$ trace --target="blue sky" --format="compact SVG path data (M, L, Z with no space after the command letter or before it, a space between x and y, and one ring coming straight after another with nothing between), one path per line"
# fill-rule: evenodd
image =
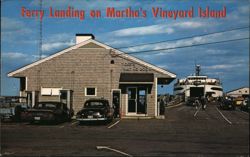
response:
M44 57L48 56L75 43L75 33L91 33L95 35L96 39L113 47L121 47L144 43L161 41L214 32L235 28L249 26L249 0L217 0L191 0L189 1L177 0L85 0L48 0L43 2L43 8L46 14L43 20L43 43L42 48ZM181 78L194 73L194 66L195 62L201 65L202 73L211 77L220 78L223 84L224 91L227 91L244 86L249 86L249 40L243 40L232 42L186 48L163 51L135 54L134 56L177 74L177 78ZM1 78L2 84L2 95L18 95L19 91L19 79L11 78L7 78L7 73L37 60L39 55L39 20L35 18L25 18L21 16L21 8L25 7L29 9L39 9L39 0L22 1L16 0L3 0L1 11L1 38L2 74ZM138 47L123 49L124 52L129 52L165 48L232 39L244 38L249 37L249 28L229 32L194 38ZM167 18L152 18L151 13L151 7L160 7L166 10L187 10L193 7L195 14L194 18L177 18L176 20ZM120 10L128 8L137 9L141 8L147 11L147 18L105 18L105 9L108 7L115 7L115 9ZM77 18L57 19L59 18L48 18L48 8L52 7L55 9L66 9L69 6L86 11L85 19L82 21ZM198 7L206 8L208 6L214 10L220 10L224 5L227 9L227 14L226 18L199 18L196 14ZM88 12L92 9L101 10L103 16L98 19L93 19L88 16ZM159 89L159 93L172 93L173 85L174 82L167 86Z

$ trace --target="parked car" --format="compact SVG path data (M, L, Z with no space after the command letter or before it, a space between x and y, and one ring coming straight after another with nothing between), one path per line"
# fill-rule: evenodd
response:
M229 98L225 97L227 98L223 98L219 101L219 105L220 109L225 110L234 110L235 109L235 105L233 100Z
M13 118L13 121L19 122L23 122L28 120L24 118L27 118L23 116L27 113L28 108L29 109L31 108L27 105L29 104L23 103L18 103L20 104L16 105L15 110L15 114Z
M28 109L24 116L25 117L26 115L26 119L28 119L30 123L39 122L61 122L70 121L72 116L73 116L73 110L70 110L67 106L67 105L61 102L38 102L32 109Z
M250 105L249 98L246 98L242 103L240 108L241 110L249 112L250 110Z
M21 103L20 100L25 98L23 97L11 96L9 97L3 97L1 98L0 107L0 117L2 121L14 121L18 122L22 121L21 115L27 110L29 106L25 103L21 101Z
M109 105L109 101L105 99L88 99L84 104L83 108L77 113L76 118L79 122L90 121L104 121L109 122L107 121L112 121L114 117L114 108Z
M189 106L195 106L195 102L196 98L194 97L189 97L186 102L186 105Z
M15 114L15 107L14 106L10 106L9 104L9 106L5 105L6 106L1 106L0 109L0 117L1 121L12 120L13 120L13 118Z
M234 102L235 106L240 108L240 107L242 104L244 100L244 98L240 96L236 98L235 97Z

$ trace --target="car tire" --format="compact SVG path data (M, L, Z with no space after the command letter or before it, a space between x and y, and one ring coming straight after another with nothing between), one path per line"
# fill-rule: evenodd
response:
M67 117L67 122L71 122L72 120L70 116Z

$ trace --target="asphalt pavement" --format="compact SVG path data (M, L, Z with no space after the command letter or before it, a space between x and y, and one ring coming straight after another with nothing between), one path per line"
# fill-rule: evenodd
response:
M165 115L165 119L141 119L137 120L131 119L117 119L110 124L94 123L80 125L75 121L54 125L33 125L26 123L1 123L1 155L4 156L172 156L195 156L199 157L208 156L224 156L249 157L249 113L244 112L237 110L231 111L219 110L214 103L210 103L205 110L200 109L198 112L194 107L182 105L170 108L166 108Z

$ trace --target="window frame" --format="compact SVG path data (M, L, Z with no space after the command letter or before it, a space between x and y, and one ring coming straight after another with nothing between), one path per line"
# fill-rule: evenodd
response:
M85 87L85 96L97 96L97 88L95 87ZM87 90L88 88L92 88L96 90L95 91L94 95L89 95L87 94Z

